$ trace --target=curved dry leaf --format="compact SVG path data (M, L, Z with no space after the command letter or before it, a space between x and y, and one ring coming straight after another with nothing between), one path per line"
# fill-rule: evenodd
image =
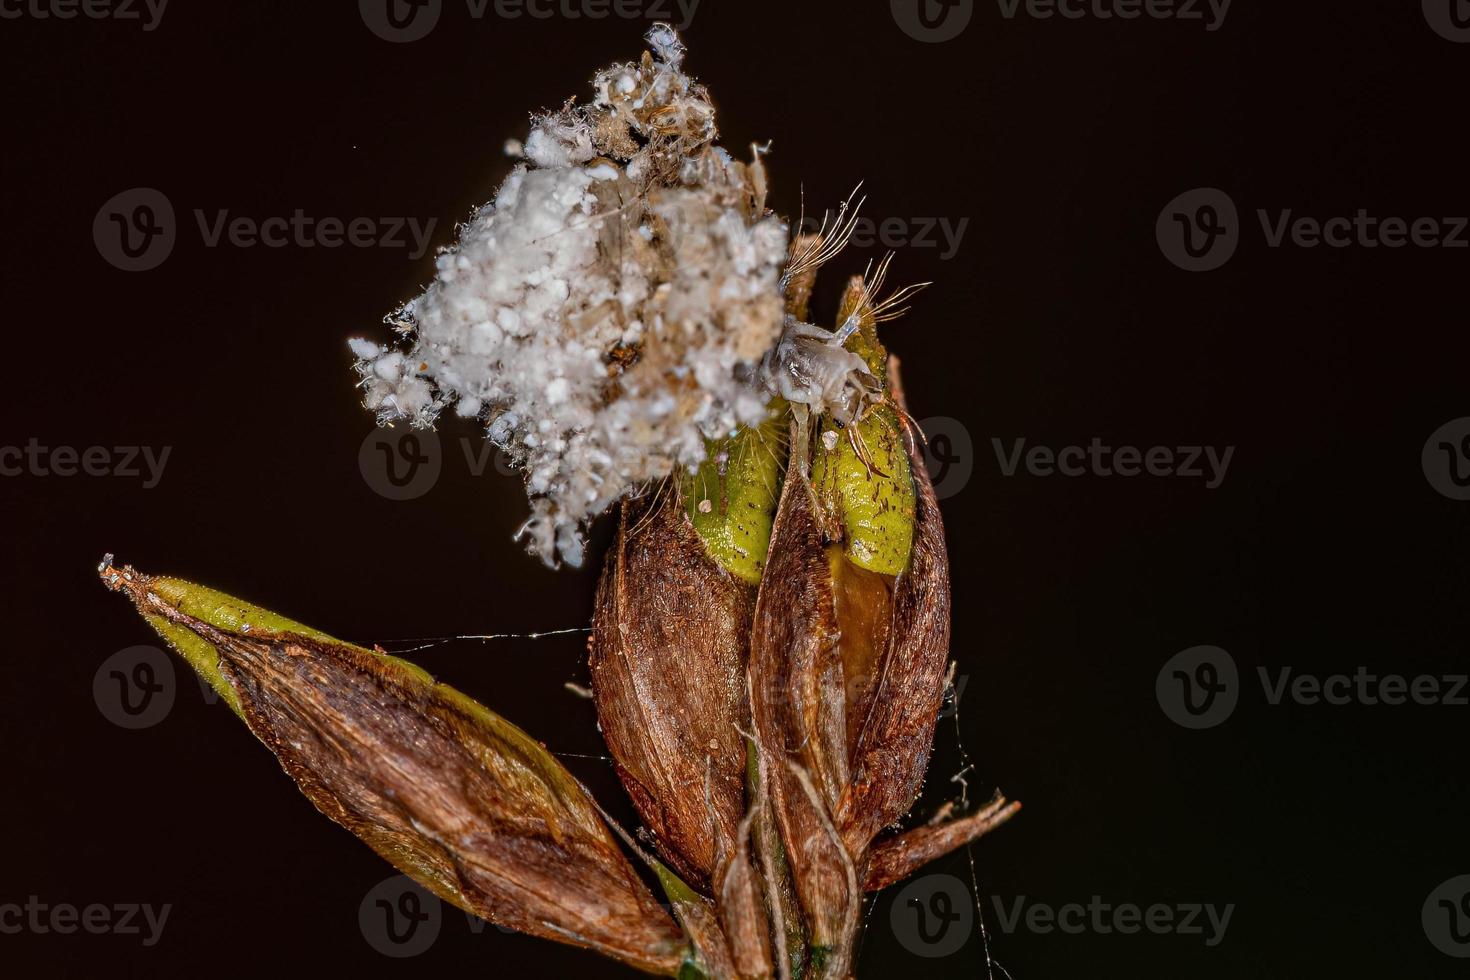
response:
M986 834L1006 822L1021 809L1021 804L998 797L974 814L948 822L932 823L875 843L869 851L864 887L866 891L877 891L903 880L926 864Z
M498 925L594 950L651 973L676 975L689 947L683 935L630 866L582 786L541 746L520 729L406 661L331 639L210 589L107 567L103 580L127 593L148 621L168 625L164 639L191 649L191 662L202 661L200 642L217 653L216 670L234 692L241 716L320 811L358 836L382 856L445 900Z

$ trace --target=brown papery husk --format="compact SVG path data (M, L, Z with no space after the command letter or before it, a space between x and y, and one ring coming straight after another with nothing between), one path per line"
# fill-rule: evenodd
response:
M686 515L673 480L651 499L626 501L621 508L618 531L599 585L589 648L592 684L601 729L623 783L661 853L688 883L709 893L718 855L736 852L736 834L745 810L746 747L741 731L749 718L744 673L755 590L716 565Z
M446 901L500 926L597 951L654 974L676 974L689 944L629 864L582 787L538 742L473 700L401 660L338 641L259 629L246 633L217 628L177 609L148 588L149 577L130 573L125 587L143 615L162 619L193 632L219 652L219 670L238 695L244 720L319 811L357 835L389 862Z
M877 842L869 850L864 887L866 891L877 891L902 881L925 864L981 837L1008 821L1021 810L1021 804L998 796L975 814L953 820L941 820Z
M810 934L810 945L838 951L838 960L827 962L832 975L842 975L856 930L860 899L853 861L833 823L832 808L847 782L846 683L838 642L839 632L830 563L806 463L796 455L805 451L803 432L793 435L793 453L773 529L770 552L757 599L751 639L750 680L753 723L767 792Z
M741 824L733 853L720 854L713 882L720 922L728 939L734 973L741 980L759 980L773 976L771 920L767 913L761 880L752 861L749 844L755 814L751 812Z
M951 605L947 554L937 501L917 442L906 440L916 496L913 545L909 566L894 580L849 563L841 547L841 524L823 513L803 456L810 448L798 425L765 573L757 600L750 661L752 709L757 741L770 775L770 798L814 946L842 950L854 933L858 903L852 870L866 868L868 847L881 831L908 812L922 787L943 695L949 647Z

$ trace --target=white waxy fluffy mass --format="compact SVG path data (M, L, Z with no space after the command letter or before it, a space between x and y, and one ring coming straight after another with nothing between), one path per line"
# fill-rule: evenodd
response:
M489 439L505 449L523 472L533 512L521 531L531 550L549 563L581 564L585 524L628 493L705 458L705 439L763 419L767 397L760 376L760 362L782 333L780 270L787 253L787 229L765 210L765 177L758 156L743 164L715 144L714 110L706 90L682 71L684 48L672 29L659 25L647 37L651 48L638 63L613 66L596 75L593 102L538 117L519 149L523 158L489 203L462 227L458 244L438 256L435 281L390 320L401 335L394 345L352 340L366 403L383 420L430 426L445 407L484 421Z

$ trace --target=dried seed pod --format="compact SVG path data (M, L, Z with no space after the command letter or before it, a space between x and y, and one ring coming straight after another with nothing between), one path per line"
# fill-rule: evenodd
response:
M600 725L623 783L661 853L692 885L705 890L713 876L717 854L734 852L736 834L745 809L745 744L740 732L747 716L744 668L754 596L751 586L718 565L686 514L679 490L674 485L650 499L624 502L617 535L598 588L590 649L591 678Z
M766 764L773 810L811 936L814 963L823 958L824 975L843 975L860 905L855 871L866 870L873 838L909 810L922 784L942 697L948 653L950 603L948 566L937 502L917 448L901 431L901 404L875 404L849 428L826 418L793 426L791 456L755 612L750 663L752 711L758 749ZM855 278L844 299L841 317L857 324L850 342L884 384L889 363L874 330L877 320L868 285ZM886 852L884 868L902 863L902 854L924 854L953 835L910 839L911 848Z
M877 834L908 811L922 786L942 698L949 646L950 614L949 569L942 521L930 479L916 443L903 431L900 416L907 417L896 367L877 336L877 324L887 303L874 303L875 286L856 276L850 280L839 309L839 321L857 324L849 343L881 383L887 400L871 408L842 438L830 427L824 428L814 448L813 483L824 518L823 529L831 549L833 591L838 617L837 639L848 692L846 730L851 777L832 807L850 854L860 856Z
M689 943L632 869L581 785L543 747L510 723L406 661L342 642L214 590L104 565L100 572L108 586L125 592L148 621L226 698L315 806L436 895L489 921L537 936L589 948L648 972L674 976L689 957Z

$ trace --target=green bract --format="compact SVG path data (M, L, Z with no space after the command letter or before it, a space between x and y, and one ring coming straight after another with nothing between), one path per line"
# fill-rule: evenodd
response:
M758 584L764 570L784 467L788 420L786 404L779 401L768 421L755 428L744 427L731 437L709 441L706 460L694 473L681 473L681 485L686 513L714 560L733 575L751 585Z
M877 405L852 427L851 434L825 422L820 436L833 447L820 446L813 461L812 482L825 509L842 523L844 552L848 559L861 568L895 577L907 569L911 553L915 510L915 495L909 460L903 442L904 438L896 412L889 405ZM862 445L865 460L854 443Z

